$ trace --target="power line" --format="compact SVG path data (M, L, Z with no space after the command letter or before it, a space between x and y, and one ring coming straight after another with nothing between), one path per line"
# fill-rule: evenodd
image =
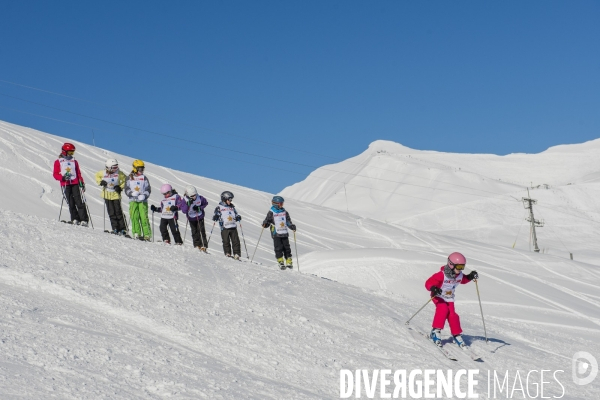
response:
M338 181L334 179L320 177L313 175L312 177L320 180L346 184L358 187L399 196L411 198L419 200L423 200L435 203L481 212L484 211L455 204L447 203L438 200L434 200L427 198L418 197L371 187L343 181ZM20 110L4 106L0 106L1 108L46 119L94 130L102 131L113 134L113 132L104 129L76 123ZM305 176L307 174L295 171L247 161L238 159L237 161L252 165L273 169ZM210 156L215 158L215 153L203 152L192 148L170 145L170 147L189 151ZM561 210L555 210L555 211L577 218L596 223L600 223L594 220L567 213ZM511 218L518 218L511 215L507 215L495 212L486 212ZM430 190L447 191L446 189L434 188L422 186ZM153 143L164 144L156 141L149 139L144 139ZM470 195L481 197L488 199L492 199L491 197L481 196L473 194ZM502 198L496 198L496 200L510 201L510 200ZM357 174L346 173L346 174L365 177ZM392 181L396 183L405 184L402 182ZM131 135L127 133L120 133L118 134ZM407 185L419 186L420 185L408 184ZM462 191L457 193L465 194ZM376 178L366 177L372 179L378 179ZM332 171L335 172L342 172L340 171Z
M128 125L67 110L37 102L2 93L0 95L59 111L98 121L147 133L187 142L217 149L250 156L267 159L273 161L281 162L313 169L318 169L342 174L400 184L431 189L429 186L397 181L388 179L374 177L330 169L326 167L321 167L314 165L300 163L261 155L227 148L201 142L194 140L182 138L175 136ZM488 193L499 196L505 196L505 194L470 187L453 183L439 182L445 184L450 184L457 187L462 187L477 192ZM447 189L436 189L439 190L461 194L465 193L462 191L455 191ZM490 196L480 195L469 193L473 196L488 198ZM399 174L411 176L411 174L399 173Z
M363 168L369 168L392 172L397 171L377 166L366 165L348 160L344 160L334 157L309 151L301 150L295 147L290 147L260 140L219 130L207 128L151 114L110 105L56 92L18 83L13 82L0 79L0 82L41 92L55 95L87 103L96 105L121 112L141 115L178 124L221 134L238 137L243 139L273 146L285 148L300 152L334 160L338 162L343 162L363 166ZM499 193L477 189L462 185L458 185L454 183L439 181L440 184L451 185L457 187L462 187L477 191L489 193L497 195L502 195ZM414 174L406 173L399 173L403 175L424 179L429 179L429 177L425 177ZM18 98L19 100L28 101L28 100ZM310 166L312 168L318 168L320 167ZM41 104L39 105L46 106Z

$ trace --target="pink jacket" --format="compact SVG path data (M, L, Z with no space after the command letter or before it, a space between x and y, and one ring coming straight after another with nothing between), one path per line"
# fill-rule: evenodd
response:
M430 291L431 287L435 286L441 289L445 278L444 271L445 266L441 266L440 271L434 274L425 282L425 286L428 291ZM460 283L463 284L469 283L470 281L464 273ZM443 302L444 300L436 296L433 300L436 304L441 301Z
M67 182L63 181L62 178L60 165L60 161L57 159L54 164L54 166L53 175L56 180L59 181L61 186L63 187L67 185ZM82 177L77 160L74 160L75 166L76 177L75 179L70 181L69 184L79 184L79 182L84 183L83 177Z

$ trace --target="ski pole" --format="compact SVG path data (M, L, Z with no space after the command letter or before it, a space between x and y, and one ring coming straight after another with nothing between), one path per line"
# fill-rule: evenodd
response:
M213 227L211 229L211 233L210 231L209 237L207 241L207 248L210 241L213 231L214 227L215 227L216 221L213 222Z
M486 328L484 318L482 307L479 290L478 288L478 284L477 280L474 280L476 285L476 287L479 303L482 319L484 330L484 332L486 343L488 343L488 340Z
M154 211L152 211L152 239L153 243L155 241L154 236ZM138 210L139 212L139 209Z
M293 230L294 234L294 240L295 248L297 259L298 268L298 272L300 272L299 263L299 257L297 249L296 234L295 230L294 232Z
M423 309L432 301L433 297L430 297L428 301L412 316L409 320L407 320L405 324L408 325L409 325L409 322Z
M64 201L65 199L65 195L63 186L61 186L61 191L62 195L61 206L60 208L58 221L62 220L61 219L62 210Z
M105 204L103 215L103 228L104 232L108 232L106 230L106 210L107 206L108 206L106 197L105 196L105 187L103 186L102 192L102 196L104 200Z
M89 212L89 208L87 204L81 182L79 182L79 187L81 198L84 204L87 211L88 217L90 221L92 228L93 230L94 228L93 223L90 211Z
M245 240L242 227L241 222L238 224L240 225L240 229L242 234L244 244L247 255L247 259L249 259L249 256Z
M253 254L253 256L250 261L252 262L254 257L260 241L264 230L265 228L263 227L259 236L259 238L257 242L257 244L255 248L255 250Z
M185 242L185 240L187 233L187 228L189 220L187 219L186 218L186 223L185 228L183 241L182 246Z
M119 194L119 200L122 214L122 218L123 218L126 229L127 233L129 229L128 226L127 219L124 213L122 206L122 197L120 193Z

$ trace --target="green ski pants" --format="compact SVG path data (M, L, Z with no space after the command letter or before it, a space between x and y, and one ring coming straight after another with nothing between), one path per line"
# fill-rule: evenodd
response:
M148 215L148 202L129 202L129 211L131 223L132 236L136 236L151 237L151 229L149 220Z

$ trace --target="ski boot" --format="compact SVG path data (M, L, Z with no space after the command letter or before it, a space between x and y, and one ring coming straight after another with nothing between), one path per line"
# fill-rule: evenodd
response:
M240 256L237 254L235 254L234 257L234 259L239 261L240 260Z
M206 247L199 247L200 251L207 253L207 251Z
M86 221L82 221L80 224L80 226L84 227L88 227L88 222Z
M432 329L430 334L430 338L436 345L440 347L442 346L441 339L441 333L440 329L435 328L433 329Z
M227 258L231 258L232 257L231 254L227 254L225 255Z
M457 334L459 335L453 335L455 343L460 347L462 348L466 347L466 344L465 344L461 334Z
M169 244L171 244L170 240L163 240L163 243L171 245Z
M291 257L290 257L286 259L286 262L287 268L292 269L293 269L293 261Z
M70 222L72 225L78 225L80 224L79 220L75 219Z
M286 266L285 266L283 257L279 258L277 258L278 263L279 267L281 270L285 270L286 268Z

